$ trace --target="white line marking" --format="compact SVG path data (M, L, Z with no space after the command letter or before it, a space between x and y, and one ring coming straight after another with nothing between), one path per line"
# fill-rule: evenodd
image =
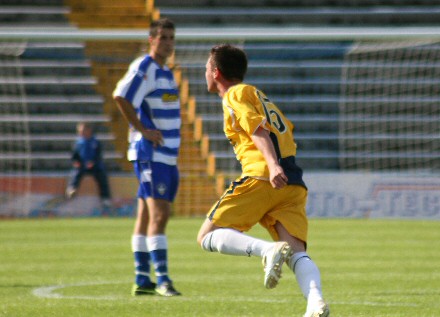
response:
M120 296L110 295L104 296L68 295L64 295L58 292L60 290L72 287L83 287L101 285L127 284L130 282L124 281L115 282L105 281L101 282L97 281L98 282L88 282L69 284L46 286L35 288L32 292L33 295L41 298L56 299L71 299L94 300L127 300L127 296ZM209 297L201 295L203 296L193 296L187 297L183 296L175 297L172 299L182 301L193 301L195 300L207 302L220 302L218 301L226 302L251 302L274 303L289 303L292 301L286 298L282 299L278 298L265 298L257 299L243 296L231 298L229 297L224 297L213 296ZM386 303L382 302L364 301L330 301L329 305L353 305L391 307L417 307L421 305L414 303L390 302ZM154 296L150 298L155 301L160 300L164 300L164 298L159 296Z
M120 284L124 284L128 282L89 282L87 283L80 283L59 285L47 286L37 288L32 291L33 295L41 298L62 299L83 299L88 300L86 299L93 300L111 300L122 299L122 296L95 296L65 295L61 294L56 292L56 291L67 288L72 287L92 286L99 285Z
M329 304L342 305L353 305L372 306L393 307L416 307L420 306L420 305L412 303L390 302L386 303L382 302L362 301L330 301Z

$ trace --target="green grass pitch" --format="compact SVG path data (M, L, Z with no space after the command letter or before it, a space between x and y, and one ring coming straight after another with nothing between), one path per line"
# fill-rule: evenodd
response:
M235 257L201 251L195 240L202 218L172 218L167 231L169 238L169 270L176 287L184 296L174 298L148 297L131 297L130 292L134 271L130 245L130 237L134 220L125 218L91 218L87 219L58 219L10 220L0 221L0 316L22 317L29 316L90 316L95 317L178 316L270 316L303 316L305 304L293 275L285 265L282 280L275 290L266 290L263 285L263 272L259 258ZM418 317L440 316L440 221L311 219L309 235L309 253L321 269L324 295L330 304L332 317L395 317L399 316ZM263 238L269 236L258 226L250 233Z

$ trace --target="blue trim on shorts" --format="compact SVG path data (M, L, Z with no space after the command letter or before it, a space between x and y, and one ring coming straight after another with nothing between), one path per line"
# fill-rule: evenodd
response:
M237 181L232 181L230 185L228 190L225 191L225 192L217 202L215 206L212 210L208 217L210 221L211 220L212 221L214 215L218 207L223 199L228 195L233 193L235 189L236 188L240 185L242 185L249 177L250 176L246 176Z

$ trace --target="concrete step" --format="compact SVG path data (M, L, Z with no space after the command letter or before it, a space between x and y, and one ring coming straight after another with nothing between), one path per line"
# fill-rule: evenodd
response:
M376 26L381 25L407 26L412 25L428 25L437 24L440 18L440 8L436 5L431 6L388 6L358 7L354 8L348 7L293 7L291 6L282 8L265 6L245 7L212 7L208 10L204 7L171 7L159 6L161 15L169 17L178 25L194 26L197 25L260 25L264 24L269 25L330 25L334 26L341 25L372 25Z
M1 0L1 4L7 6L32 6L36 5L43 6L55 6L60 7L64 5L64 0L37 0L39 1L33 0Z
M71 169L71 154L68 152L56 152L53 151L49 152L35 152L31 153L23 152L18 152L0 153L0 171L2 172L16 169L16 165L20 162L29 161L31 162L31 171L37 171L41 172L48 171L59 171L57 172L68 171ZM107 168L110 171L116 171L120 169L118 162L122 157L121 153L113 152L104 152L103 158Z
M10 78L0 77L0 84L5 91L14 92L19 93L19 87L23 87L26 94L31 95L52 95L50 94L59 95L91 95L96 94L94 87L97 83L96 79L90 76L78 76L74 77L66 76L54 76L50 77L42 76L24 77L23 78L17 77Z
M87 76L91 76L91 65L89 61L85 60L77 60L71 61L61 60L22 60L19 64L21 71L21 75L25 77L32 77L45 76L49 77L58 76L66 77ZM17 71L17 64L9 63L2 66L1 72L5 72L12 74Z
M101 115L103 111L103 106L104 100L102 96L96 95L33 95L28 95L24 96L0 96L0 106L7 110L8 113L16 113L18 114L26 112L30 114L57 114L61 115L72 114L97 114Z
M65 60L69 61L78 60L84 61L86 58L84 51L85 46L84 43L78 42L29 42L26 44L26 48L24 52L21 56L21 59L54 60Z
M4 115L0 116L0 123L4 131L9 131L12 133L23 131L27 126L29 130L29 134L37 134L41 133L45 134L56 133L76 134L76 124L79 122L88 122L95 126L95 133L107 132L104 125L110 122L110 118L108 116L95 114L89 115L84 114L78 115L65 115L63 116L51 114L47 114L45 115Z
M55 134L35 134L31 135L17 134L4 134L0 136L0 145L3 148L11 147L11 144L29 144L31 152L71 152L73 145L77 138L76 134L57 133ZM115 139L113 135L109 133L99 133L95 136L101 143L104 151L114 151L114 146L113 142Z
M233 0L179 0L179 5L183 7L203 7L207 8L216 7L261 7L266 6L288 8L316 7L320 6L343 7L353 7L355 8L363 6L377 6L384 5L384 1L380 0L354 0L350 1L342 0L298 0L294 1L288 0L243 0L239 1ZM414 6L437 5L439 1L435 0L387 0L385 5L394 7L397 6ZM155 5L159 8L163 7L176 6L176 1L174 0L162 0ZM22 2L26 0L18 0Z
M60 26L69 24L66 16L70 11L68 7L60 6L49 6L35 5L28 5L30 6L18 5L10 6L2 5L0 12L0 25L4 25L6 26L11 23L28 27L32 26L51 25L51 26L58 25Z

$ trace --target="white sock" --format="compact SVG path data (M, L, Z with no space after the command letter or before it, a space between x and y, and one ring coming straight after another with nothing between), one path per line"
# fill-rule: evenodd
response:
M236 230L227 228L220 228L208 233L204 238L202 242L202 248L207 251L213 252L217 252L230 255L249 256L253 255L263 257L267 250L273 246L273 243L251 237Z
M306 252L296 252L288 262L289 266L296 276L296 279L302 292L308 303L308 308L316 304L320 300L322 300L322 296L320 274L319 270L315 263L310 259Z
M132 252L148 252L148 249L146 239L147 237L144 235L132 235L131 245L132 247Z
M146 239L148 249L151 251L153 250L168 249L167 244L167 237L164 235L159 235L155 236L151 236Z

